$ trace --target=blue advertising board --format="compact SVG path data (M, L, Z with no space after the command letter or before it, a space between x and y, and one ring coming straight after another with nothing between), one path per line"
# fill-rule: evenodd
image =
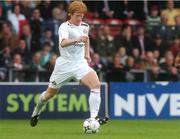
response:
M34 107L36 103L41 92L45 91L47 87L47 83L13 83L0 83L0 119L25 119L30 118ZM89 89L83 86L81 86L76 83L70 83L60 88L59 93L51 100L49 102L44 109L43 114L42 112L41 118L52 118L50 119L59 118L87 118L90 116L89 112L88 99L90 91ZM107 102L105 101L107 96L107 88L106 83L102 83L101 86L101 98L102 98L99 115L104 117L107 113Z
M170 83L166 82L162 83L163 82L151 83L112 83L114 82L110 83L110 117L113 119L180 119L180 83Z

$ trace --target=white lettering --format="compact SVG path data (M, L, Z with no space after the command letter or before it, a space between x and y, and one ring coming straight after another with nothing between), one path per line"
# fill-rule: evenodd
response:
M171 94L170 99L170 116L180 116L180 94Z
M114 96L114 101L115 99L114 104L115 110L114 112L115 116L122 116L122 111L124 110L130 114L132 116L136 115L135 114L135 104L134 100L135 98L134 94L128 94L127 96L127 100L125 100L120 96L116 94Z

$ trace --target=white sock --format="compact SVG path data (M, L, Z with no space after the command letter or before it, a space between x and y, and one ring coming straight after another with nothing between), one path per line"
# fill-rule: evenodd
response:
M89 101L90 113L90 117L92 118L96 118L94 117L98 116L99 109L101 101L100 93L100 89L91 89L91 92L89 97Z
M45 97L45 92L46 94L45 90L39 97L39 99L35 107L33 112L32 117L36 115L39 115L41 112L42 108L46 105L48 101Z

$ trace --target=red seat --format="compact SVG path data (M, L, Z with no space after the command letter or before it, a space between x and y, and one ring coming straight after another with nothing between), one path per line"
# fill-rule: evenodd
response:
M104 22L107 24L112 25L121 25L122 23L123 22L119 19L108 19Z
M91 20L92 19L88 20L90 24L98 25L103 24L104 24L104 20L100 19L93 19Z
M142 24L142 21L135 19L126 19L122 22L125 24L133 25L137 25Z

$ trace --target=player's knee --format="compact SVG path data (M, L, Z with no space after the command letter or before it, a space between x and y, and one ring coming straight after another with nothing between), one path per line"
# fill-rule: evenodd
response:
M46 98L49 99L53 97L57 94L57 90L55 89L50 89L48 88L46 92Z
M91 89L100 89L100 82L97 82L92 84Z

